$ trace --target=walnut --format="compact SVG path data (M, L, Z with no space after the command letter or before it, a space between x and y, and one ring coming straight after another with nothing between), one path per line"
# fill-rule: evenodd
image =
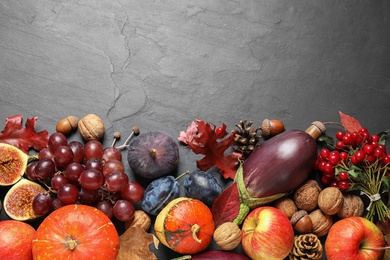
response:
M274 206L282 212L290 219L294 213L298 211L298 210L294 202L291 198L285 197L284 197L275 201Z
M309 213L310 218L312 219L313 227L313 233L319 237L326 235L333 224L333 219L331 215L327 215L323 213L320 209L317 209Z
M104 123L100 117L95 114L88 114L78 121L78 129L82 137L87 141L94 140L98 140L102 138L104 134L105 128Z
M317 182L311 179L307 181L302 185L294 192L294 195L293 199L298 209L305 210L309 212L316 208L317 206L318 196L321 191L321 189Z
M349 194L344 194L343 197L343 203L341 208L338 212L337 215L340 219L345 218L353 216L362 216L364 212L364 203L362 199L357 195Z
M334 187L328 187L323 190L320 193L318 197L318 207L320 208L322 212L328 215L333 215L335 214L342 208L343 204L343 200L344 198L342 193L338 188Z
M148 231L151 225L151 219L147 213L146 213L142 210L136 210L134 214L134 219L131 221L125 222L125 228L126 230L133 226L138 226L142 228L143 230Z
M232 250L236 248L241 242L242 233L238 225L232 222L225 222L216 228L213 235L213 238L217 245L223 250Z

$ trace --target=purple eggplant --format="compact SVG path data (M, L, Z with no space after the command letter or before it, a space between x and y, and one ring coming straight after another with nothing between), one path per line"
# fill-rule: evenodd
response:
M187 255L180 257L172 259L170 260L251 260L246 255L234 252L215 250L205 252L194 255Z
M227 208L223 209L230 212L238 212L238 216L228 216L232 219L224 219L223 221L233 221L240 225L250 210L259 206L267 204L286 195L304 182L308 178L309 174L313 171L317 156L317 145L316 140L325 132L325 128L323 124L319 122L313 122L311 126L305 131L297 130L291 130L285 131L269 139L263 143L257 146L244 162L240 166L237 172L234 183L231 188L238 189L238 194L237 203L231 203L235 209ZM222 193L219 197L224 197ZM216 210L221 208L215 207ZM221 212L220 215L225 215Z

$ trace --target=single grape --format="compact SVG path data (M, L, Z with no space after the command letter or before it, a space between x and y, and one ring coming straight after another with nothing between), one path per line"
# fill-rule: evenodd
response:
M115 218L122 222L125 222L130 221L134 219L135 208L133 204L133 203L130 202L126 200L121 199L121 200L116 201L113 207L113 216L115 216Z
M52 206L52 199L49 194L39 193L34 197L32 204L32 207L35 214L40 215L44 215L48 213L51 210Z
M58 197L52 200L52 209L55 210L60 208L64 205L63 204Z
M112 173L115 172L119 172L124 173L124 166L122 162L117 160L112 160L114 159L107 161L106 161L103 166L102 168L102 172L105 177L106 177Z
M78 180L81 174L85 169L85 166L79 163L75 162L73 162L68 165L63 173L64 173L64 175L68 181L68 182L72 184L77 185L79 184Z
M66 177L62 174L56 174L50 179L51 187L53 190L58 191L63 185L68 183L68 181Z
M40 159L34 169L35 174L38 178L43 179L49 178L53 176L56 171L56 167L54 161L53 161L49 159L42 159L41 161Z
M80 175L79 182L82 187L89 190L95 190L99 189L99 187L103 185L104 181L104 177L102 173L96 170L92 169L85 169Z
M106 162L110 160L115 160L122 161L122 154L119 149L118 149L114 147L106 147L103 152L102 159L105 163Z
M35 173L35 168L38 163L38 161L34 161L30 163L29 163L26 168L26 172L25 172L28 179L32 180L33 181L39 180L38 179L38 178Z
M107 201L99 201L95 207L99 210L103 212L107 217L111 219L113 216L113 207L111 203Z
M48 148L49 146L51 152L53 153L56 151L58 147L62 146L66 146L68 145L68 141L65 135L61 133L57 132L54 133L49 136L48 144Z
M82 204L89 205L93 205L98 201L100 197L98 191L99 190L89 190L82 188L81 188L79 193L80 201Z
M127 184L129 179L127 175L125 173L119 172L114 172L110 174L105 178L105 186L109 191L113 192L117 192L121 191L125 184L126 185Z
M124 199L129 201L133 203L137 203L137 202L141 201L144 195L144 188L137 182L131 181L124 185L124 186L121 191L121 197Z
M50 159L54 161L54 156L49 147L44 147L46 148L41 149L38 154L38 156L39 160L46 159Z
M96 158L92 158L88 160L87 160L85 164L85 168L88 169L92 169L102 172L103 168L103 163L100 159Z
M77 186L74 185L69 183L64 185L58 190L57 196L60 201L61 201L62 205L74 204L78 201L79 197L79 191L77 187Z
M82 143L77 141L71 141L68 145L71 149L73 153L73 161L78 163L82 163L84 159L84 147Z
M92 158L95 158L102 159L102 157L104 149L102 143L96 140L89 140L84 146L84 160L86 161Z
M57 169L62 170L66 168L66 166L73 162L73 152L69 146L61 146L57 148L57 149L54 153L54 161L57 167Z

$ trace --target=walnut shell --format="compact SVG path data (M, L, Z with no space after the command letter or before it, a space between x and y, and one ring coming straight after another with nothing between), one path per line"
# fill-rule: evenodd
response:
M213 238L217 245L223 250L232 250L236 248L241 242L242 233L241 230L238 225L232 222L225 222L216 228L213 235Z
M327 215L323 213L320 209L317 209L309 213L309 215L312 220L313 225L313 229L312 233L313 233L319 237L321 237L327 234L333 224L333 219L331 215Z
M309 212L316 208L319 194L321 191L321 189L317 182L317 181L311 179L307 181L302 185L294 192L294 196L293 199L297 208L301 210L305 210Z
M338 211L337 215L340 219L345 218L353 216L362 216L364 212L364 203L360 196L351 194L344 194L343 197L343 203L341 209Z
M344 198L342 193L338 188L334 187L328 187L323 190L320 193L318 197L318 207L320 208L322 212L328 215L333 215L335 214L342 208L343 204L343 200Z
M85 116L78 122L78 129L83 139L87 141L94 140L98 140L102 138L104 134L105 128L104 123L100 117L95 114L89 114Z
M134 214L134 219L131 221L125 222L125 228L126 230L131 227L134 226L138 226L145 230L146 231L148 231L151 225L151 219L147 213L142 210L136 210Z
M298 211L298 210L294 202L291 198L285 197L284 197L275 201L274 206L287 216L290 219L292 217L294 213Z

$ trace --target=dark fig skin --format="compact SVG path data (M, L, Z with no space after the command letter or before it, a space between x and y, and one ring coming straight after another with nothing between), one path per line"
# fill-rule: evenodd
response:
M245 186L250 196L259 198L264 197L271 196L276 194L289 192L297 187L306 180L313 169L317 158L317 149L316 140L306 132L298 130L289 130L275 136L256 147L247 159L243 162L243 176Z
M251 260L246 255L234 252L215 250L205 252L190 256L192 257L190 258L186 258L184 259L199 260Z
M143 178L150 179L155 179L168 174L175 170L179 161L179 148L175 139L170 135L166 133L158 131L142 133L131 142L128 148L127 157L129 165L135 174Z

